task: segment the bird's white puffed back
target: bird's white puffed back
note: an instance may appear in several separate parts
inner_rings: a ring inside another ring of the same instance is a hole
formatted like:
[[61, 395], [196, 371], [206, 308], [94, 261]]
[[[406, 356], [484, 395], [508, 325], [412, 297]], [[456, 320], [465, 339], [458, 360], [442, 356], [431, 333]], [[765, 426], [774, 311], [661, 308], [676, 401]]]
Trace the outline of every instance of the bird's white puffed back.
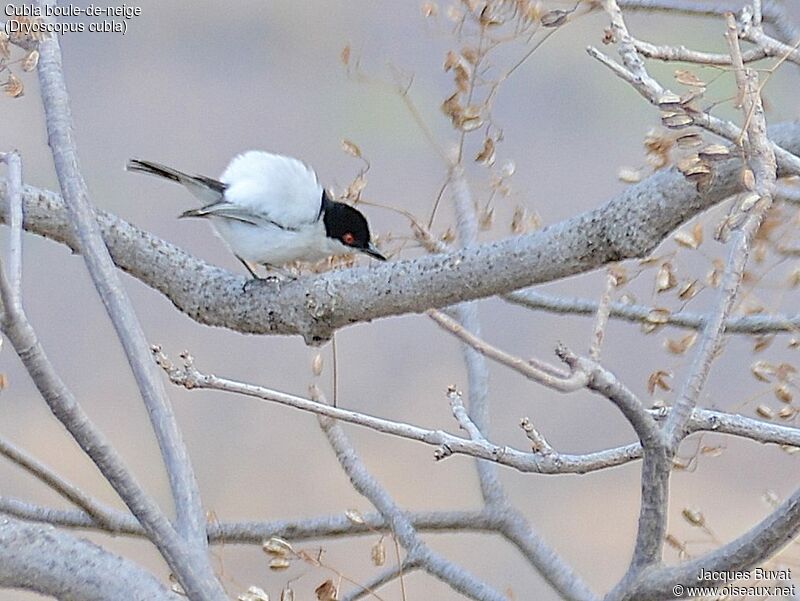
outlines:
[[249, 151], [235, 157], [229, 164], [219, 179], [228, 186], [224, 194], [227, 201], [249, 209], [256, 214], [261, 214], [284, 227], [293, 228], [305, 223], [313, 222], [318, 218], [323, 188], [319, 183], [313, 170], [300, 161], [291, 157], [260, 151]]

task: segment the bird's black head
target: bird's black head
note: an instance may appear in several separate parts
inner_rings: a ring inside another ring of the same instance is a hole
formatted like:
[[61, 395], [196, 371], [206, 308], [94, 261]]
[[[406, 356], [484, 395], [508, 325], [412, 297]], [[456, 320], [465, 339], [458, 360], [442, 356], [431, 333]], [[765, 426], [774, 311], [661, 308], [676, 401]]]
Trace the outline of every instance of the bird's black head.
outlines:
[[330, 200], [325, 193], [323, 199], [323, 219], [327, 236], [356, 251], [362, 252], [383, 262], [387, 259], [371, 244], [371, 237], [367, 220], [361, 212], [346, 204]]

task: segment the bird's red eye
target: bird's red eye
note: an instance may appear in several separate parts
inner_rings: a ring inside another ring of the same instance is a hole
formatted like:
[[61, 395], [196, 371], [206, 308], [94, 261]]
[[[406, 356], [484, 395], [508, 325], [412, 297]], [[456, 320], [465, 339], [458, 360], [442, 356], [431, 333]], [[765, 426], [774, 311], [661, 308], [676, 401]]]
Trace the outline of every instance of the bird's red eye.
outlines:
[[343, 235], [341, 239], [344, 244], [350, 246], [354, 243], [355, 239], [353, 234], [349, 232]]

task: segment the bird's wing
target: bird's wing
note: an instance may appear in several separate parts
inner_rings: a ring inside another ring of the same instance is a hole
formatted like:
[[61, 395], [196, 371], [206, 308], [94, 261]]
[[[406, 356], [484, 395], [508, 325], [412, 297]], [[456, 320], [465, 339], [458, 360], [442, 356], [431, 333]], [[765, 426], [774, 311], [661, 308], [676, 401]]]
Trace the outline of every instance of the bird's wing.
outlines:
[[226, 185], [224, 200], [247, 210], [250, 215], [256, 215], [279, 225], [285, 229], [296, 229], [315, 222], [319, 219], [323, 189], [313, 171], [301, 161], [293, 158], [260, 151], [249, 151], [234, 158], [220, 178], [221, 182]]
[[272, 226], [287, 230], [292, 230], [297, 228], [287, 227], [271, 219], [268, 215], [256, 213], [249, 209], [233, 203], [227, 202], [219, 202], [199, 208], [188, 210], [181, 214], [179, 218], [198, 217], [204, 218], [211, 217], [215, 217], [222, 218], [249, 224], [260, 227]]

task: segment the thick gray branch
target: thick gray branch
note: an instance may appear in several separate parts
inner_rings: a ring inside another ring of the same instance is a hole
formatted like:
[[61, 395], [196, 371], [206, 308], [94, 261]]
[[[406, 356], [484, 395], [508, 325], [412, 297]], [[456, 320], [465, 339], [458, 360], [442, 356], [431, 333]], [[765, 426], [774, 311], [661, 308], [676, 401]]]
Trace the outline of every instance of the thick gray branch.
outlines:
[[121, 599], [128, 601], [177, 601], [180, 597], [170, 592], [150, 574], [139, 566], [96, 545], [47, 525], [26, 523], [3, 515], [0, 519], [0, 587], [25, 589], [65, 601], [105, 601]]
[[[256, 334], [302, 334], [308, 342], [328, 339], [334, 330], [350, 324], [393, 315], [417, 312], [502, 293], [588, 271], [617, 260], [647, 256], [673, 229], [737, 191], [740, 162], [733, 158], [716, 165], [712, 184], [702, 194], [675, 169], [664, 170], [624, 191], [600, 207], [534, 233], [490, 243], [472, 246], [451, 254], [439, 254], [374, 266], [342, 270], [281, 285], [266, 283], [242, 290], [246, 279], [198, 260], [184, 251], [107, 213], [98, 211], [99, 225], [115, 263], [139, 280], [163, 293], [182, 311], [200, 323]], [[77, 248], [61, 199], [56, 194], [25, 187], [25, 229]], [[792, 152], [800, 152], [800, 124], [785, 123], [770, 130], [772, 140]], [[8, 212], [5, 186], [0, 189], [3, 220]]]

